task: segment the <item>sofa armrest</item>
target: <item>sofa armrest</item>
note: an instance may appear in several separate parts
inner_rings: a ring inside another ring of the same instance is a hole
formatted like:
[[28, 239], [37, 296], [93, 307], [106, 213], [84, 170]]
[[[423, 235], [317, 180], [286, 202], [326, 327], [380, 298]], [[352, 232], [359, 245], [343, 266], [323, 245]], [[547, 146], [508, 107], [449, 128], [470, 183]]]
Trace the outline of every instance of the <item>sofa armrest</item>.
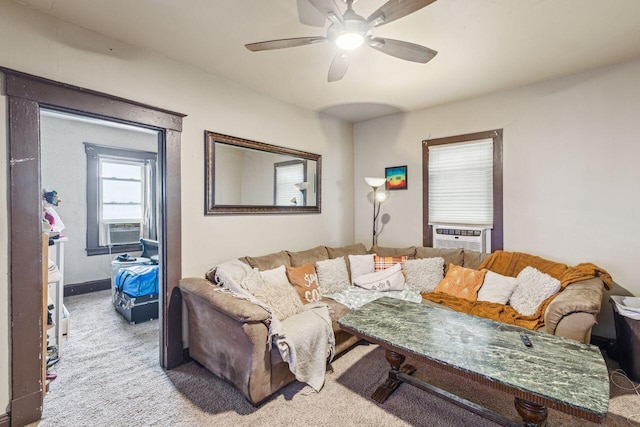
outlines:
[[243, 299], [237, 298], [232, 295], [218, 291], [217, 286], [205, 279], [192, 277], [181, 279], [179, 283], [181, 292], [185, 292], [205, 302], [214, 309], [239, 322], [245, 323], [256, 322], [263, 322], [269, 319], [269, 313], [265, 310], [249, 301]]
[[[551, 302], [547, 308], [544, 317], [546, 330], [550, 333], [558, 335], [566, 336], [573, 339], [580, 337], [589, 338], [591, 329], [600, 310], [604, 293], [602, 280], [598, 278], [587, 279], [569, 285], [556, 297]], [[574, 316], [576, 320], [579, 317], [583, 320], [579, 322], [562, 322], [567, 326], [571, 323], [572, 327], [568, 331], [567, 328], [557, 329], [564, 318], [576, 313], [584, 314], [581, 316]]]

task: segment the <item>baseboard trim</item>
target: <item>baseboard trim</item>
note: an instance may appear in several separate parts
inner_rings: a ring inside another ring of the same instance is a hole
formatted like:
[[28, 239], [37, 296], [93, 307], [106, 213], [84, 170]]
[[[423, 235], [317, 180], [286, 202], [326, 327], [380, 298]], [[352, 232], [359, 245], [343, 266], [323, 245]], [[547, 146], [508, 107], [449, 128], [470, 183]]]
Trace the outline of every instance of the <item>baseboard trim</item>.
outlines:
[[10, 425], [10, 414], [4, 414], [0, 415], [0, 427], [9, 427]]
[[42, 391], [39, 390], [18, 398], [11, 401], [11, 412], [10, 425], [15, 426], [24, 426], [37, 421], [41, 419], [42, 412], [43, 396]]
[[64, 297], [82, 294], [111, 289], [111, 279], [101, 279], [77, 284], [65, 285], [64, 290]]

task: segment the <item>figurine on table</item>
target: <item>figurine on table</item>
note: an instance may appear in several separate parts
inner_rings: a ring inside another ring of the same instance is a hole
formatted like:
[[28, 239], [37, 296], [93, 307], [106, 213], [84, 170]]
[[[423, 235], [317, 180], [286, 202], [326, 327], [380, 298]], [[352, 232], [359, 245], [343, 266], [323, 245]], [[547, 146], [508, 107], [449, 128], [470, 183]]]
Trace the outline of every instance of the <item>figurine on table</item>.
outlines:
[[57, 191], [54, 190], [50, 191], [43, 190], [42, 202], [43, 204], [43, 231], [48, 233], [51, 237], [59, 235], [62, 230], [64, 230], [65, 226], [60, 217], [54, 208], [58, 206], [62, 201], [59, 197]]

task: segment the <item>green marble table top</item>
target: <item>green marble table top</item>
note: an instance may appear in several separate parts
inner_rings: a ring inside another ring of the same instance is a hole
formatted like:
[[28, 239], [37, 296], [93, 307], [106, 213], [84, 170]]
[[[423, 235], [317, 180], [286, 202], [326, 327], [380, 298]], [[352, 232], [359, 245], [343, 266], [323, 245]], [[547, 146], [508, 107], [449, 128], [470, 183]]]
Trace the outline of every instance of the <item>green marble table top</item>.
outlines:
[[[560, 337], [432, 306], [385, 297], [369, 303], [339, 319], [340, 325], [394, 348], [483, 378], [492, 382], [529, 393], [555, 403], [602, 416], [608, 412], [609, 392], [608, 370], [598, 347]], [[522, 342], [519, 334], [524, 331], [529, 337], [534, 347], [528, 348]]]

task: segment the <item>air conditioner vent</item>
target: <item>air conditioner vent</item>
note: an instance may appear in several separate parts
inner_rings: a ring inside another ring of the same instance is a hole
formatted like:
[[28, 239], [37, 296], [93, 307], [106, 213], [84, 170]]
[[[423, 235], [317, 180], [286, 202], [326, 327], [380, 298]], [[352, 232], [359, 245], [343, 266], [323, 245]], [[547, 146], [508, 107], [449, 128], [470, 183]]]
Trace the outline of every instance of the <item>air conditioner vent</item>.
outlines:
[[117, 245], [139, 243], [140, 239], [142, 236], [142, 228], [140, 222], [132, 222], [128, 223], [114, 223], [106, 224], [106, 228], [107, 246]]
[[460, 248], [480, 252], [490, 252], [487, 248], [487, 229], [449, 226], [445, 225], [435, 226], [433, 226], [434, 231], [433, 244], [433, 248]]

